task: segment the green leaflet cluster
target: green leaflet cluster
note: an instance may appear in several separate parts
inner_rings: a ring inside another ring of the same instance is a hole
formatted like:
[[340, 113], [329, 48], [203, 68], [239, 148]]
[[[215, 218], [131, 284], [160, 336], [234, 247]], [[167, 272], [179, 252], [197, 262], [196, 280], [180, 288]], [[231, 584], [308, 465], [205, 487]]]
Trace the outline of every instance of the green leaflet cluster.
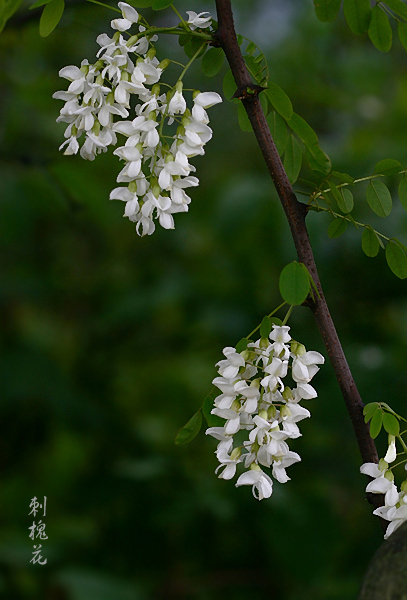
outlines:
[[[400, 41], [407, 51], [407, 5], [401, 0], [390, 0], [378, 1], [372, 6], [369, 0], [344, 0], [343, 5], [343, 10], [345, 18], [352, 32], [359, 35], [367, 33], [370, 39], [376, 48], [383, 52], [387, 52], [391, 49], [393, 37], [393, 33], [390, 21], [390, 18], [397, 22], [397, 31]], [[341, 5], [341, 0], [314, 0], [314, 4], [316, 15], [321, 22], [333, 22], [337, 18]]]
[[[291, 100], [281, 87], [274, 82], [269, 82], [269, 70], [265, 56], [256, 45], [245, 38], [238, 36], [238, 41], [240, 45], [247, 43], [243, 56], [250, 73], [258, 85], [265, 88], [259, 95], [274, 142], [281, 157], [288, 177], [292, 184], [296, 182], [302, 167], [318, 172], [323, 176], [328, 174], [331, 169], [331, 161], [324, 151], [320, 147], [317, 135], [310, 125], [301, 117], [293, 111]], [[223, 85], [224, 96], [233, 103], [237, 105], [237, 114], [240, 127], [243, 131], [252, 132], [252, 128], [243, 105], [238, 99], [233, 97], [236, 90], [236, 85], [230, 68], [224, 76]]]
[[391, 159], [384, 159], [377, 163], [372, 174], [366, 177], [355, 179], [348, 174], [332, 171], [329, 176], [323, 179], [311, 194], [308, 205], [310, 210], [329, 212], [334, 217], [328, 228], [328, 234], [330, 238], [337, 238], [345, 232], [349, 223], [361, 231], [361, 237], [362, 249], [367, 256], [375, 258], [381, 249], [384, 249], [387, 263], [392, 272], [401, 279], [407, 278], [407, 248], [401, 241], [394, 237], [388, 237], [373, 228], [369, 225], [355, 220], [352, 214], [355, 205], [352, 190], [357, 184], [366, 186], [364, 191], [367, 204], [374, 213], [382, 218], [389, 216], [392, 210], [393, 202], [391, 192], [383, 179], [388, 176], [399, 175], [398, 194], [401, 205], [407, 211], [407, 182], [406, 171], [398, 160]]

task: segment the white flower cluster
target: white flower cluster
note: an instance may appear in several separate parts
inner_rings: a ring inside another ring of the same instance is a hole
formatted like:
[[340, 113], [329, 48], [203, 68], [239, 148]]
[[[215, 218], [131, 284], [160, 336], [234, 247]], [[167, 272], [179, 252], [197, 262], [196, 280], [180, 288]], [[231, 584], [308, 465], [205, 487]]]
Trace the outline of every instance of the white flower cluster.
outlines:
[[[66, 141], [61, 145], [67, 155], [76, 154], [79, 149], [83, 159], [93, 160], [97, 154], [117, 145], [117, 133], [127, 138], [123, 145], [115, 149], [114, 154], [125, 162], [116, 180], [127, 185], [113, 189], [109, 198], [126, 202], [124, 215], [137, 224], [136, 228], [139, 235], [152, 234], [155, 229], [154, 219], [158, 219], [161, 226], [167, 229], [174, 228], [173, 213], [188, 211], [190, 200], [184, 189], [198, 185], [199, 180], [190, 174], [196, 170], [189, 162], [189, 158], [204, 154], [204, 145], [213, 137], [206, 109], [223, 100], [216, 92], [193, 92], [191, 110], [187, 106], [183, 93], [182, 77], [167, 93], [161, 94], [159, 82], [162, 74], [169, 64], [169, 58], [159, 62], [151, 45], [158, 37], [144, 34], [146, 27], [139, 25], [137, 34], [125, 40], [122, 34], [139, 21], [139, 13], [127, 3], [119, 2], [122, 18], [111, 21], [111, 27], [117, 30], [111, 39], [107, 34], [98, 35], [97, 42], [100, 47], [95, 65], [83, 60], [81, 67], [68, 66], [60, 70], [59, 75], [70, 82], [68, 90], [56, 92], [52, 97], [65, 101], [57, 121], [69, 123], [65, 133]], [[211, 26], [210, 13], [196, 13], [189, 11], [188, 27], [192, 30]], [[163, 124], [171, 125], [175, 121], [178, 125], [175, 134], [171, 136], [163, 134]], [[84, 133], [84, 139], [81, 149], [78, 141]], [[134, 115], [131, 120], [126, 120], [132, 111]]]
[[[232, 346], [222, 350], [226, 358], [217, 363], [219, 376], [212, 383], [223, 392], [214, 400], [215, 408], [210, 412], [226, 420], [223, 427], [211, 427], [205, 432], [220, 441], [215, 454], [220, 464], [214, 472], [220, 472], [219, 478], [230, 479], [235, 475], [237, 464], [243, 462], [247, 470], [237, 479], [236, 486], [252, 485], [253, 495], [259, 500], [272, 496], [272, 478], [259, 466], [271, 467], [273, 477], [282, 484], [290, 479], [284, 469], [302, 459], [297, 453], [290, 450], [287, 441], [301, 436], [297, 423], [311, 414], [300, 403], [303, 399], [317, 398], [316, 390], [309, 383], [319, 369], [316, 365], [324, 363], [324, 357], [318, 352], [306, 350], [304, 346], [291, 339], [289, 332], [290, 327], [273, 325], [269, 338], [263, 338], [248, 344], [247, 349], [239, 353]], [[295, 387], [290, 388], [283, 381], [290, 367]], [[243, 438], [234, 448], [234, 436]]]
[[388, 468], [390, 463], [395, 461], [397, 455], [395, 437], [389, 434], [389, 443], [387, 452], [384, 458], [379, 460], [379, 464], [373, 463], [366, 463], [362, 465], [360, 469], [361, 473], [374, 478], [366, 487], [366, 492], [384, 494], [385, 505], [378, 507], [372, 513], [390, 522], [383, 538], [387, 539], [403, 522], [407, 520], [407, 479], [402, 482], [400, 492], [394, 481], [394, 477], [393, 472]]

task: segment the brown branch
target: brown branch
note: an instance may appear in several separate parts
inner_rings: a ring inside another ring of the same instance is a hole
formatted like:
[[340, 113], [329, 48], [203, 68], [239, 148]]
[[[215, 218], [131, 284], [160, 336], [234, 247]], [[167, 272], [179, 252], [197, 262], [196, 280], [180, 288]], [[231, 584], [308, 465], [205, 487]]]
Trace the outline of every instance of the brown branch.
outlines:
[[[315, 301], [307, 301], [314, 315], [341, 390], [355, 433], [363, 462], [378, 462], [377, 450], [363, 417], [363, 403], [346, 359], [325, 299], [319, 278], [305, 222], [308, 206], [298, 201], [283, 166], [272, 137], [257, 93], [252, 92], [256, 87], [251, 80], [239, 47], [236, 37], [230, 0], [215, 0], [218, 18], [218, 29], [214, 35], [215, 44], [224, 50], [237, 86], [237, 94], [242, 100], [267, 167], [275, 186], [290, 227], [299, 261], [305, 264], [315, 283], [320, 297], [315, 296]], [[376, 506], [382, 505], [381, 496], [369, 494], [369, 501]], [[243, 93], [249, 89], [251, 93]]]

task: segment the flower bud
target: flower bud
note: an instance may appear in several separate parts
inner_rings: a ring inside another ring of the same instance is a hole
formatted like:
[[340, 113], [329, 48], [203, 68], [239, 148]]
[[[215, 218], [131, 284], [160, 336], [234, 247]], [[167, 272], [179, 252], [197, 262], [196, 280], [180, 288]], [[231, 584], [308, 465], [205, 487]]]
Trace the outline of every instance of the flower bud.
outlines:
[[246, 362], [248, 362], [250, 355], [251, 357], [251, 352], [248, 350], [246, 349], [241, 352], [240, 353], [240, 354], [245, 361]]
[[195, 100], [195, 99], [201, 92], [198, 90], [194, 90], [192, 96], [193, 100]]
[[101, 86], [102, 86], [104, 81], [103, 77], [99, 74], [96, 78], [95, 83]]
[[287, 387], [285, 387], [283, 392], [282, 393], [284, 400], [288, 401], [293, 399], [293, 394], [291, 388]]
[[148, 116], [148, 120], [152, 120], [152, 121], [156, 122], [157, 116], [157, 114], [155, 110], [154, 110], [150, 112]]
[[121, 74], [121, 80], [126, 82], [130, 81], [130, 74], [126, 71], [122, 71]]
[[291, 341], [291, 345], [290, 343], [291, 348], [291, 352], [297, 356], [301, 356], [305, 354], [306, 353], [306, 349], [304, 345], [299, 343], [295, 341]]
[[175, 86], [175, 90], [180, 93], [182, 93], [183, 89], [183, 82], [179, 80], [178, 80]]
[[277, 412], [275, 405], [270, 405], [267, 411], [268, 420], [274, 420]]
[[92, 132], [97, 136], [99, 135], [100, 129], [100, 123], [96, 118], [95, 120], [92, 128]]
[[255, 463], [252, 463], [250, 466], [250, 470], [262, 471], [261, 470], [261, 469], [259, 465]]
[[232, 460], [238, 460], [236, 459], [240, 458], [241, 452], [241, 447], [236, 447], [238, 448], [234, 448], [230, 456], [231, 461]]
[[260, 446], [256, 440], [251, 446], [250, 449], [251, 453], [257, 454], [258, 450], [259, 450]]
[[137, 183], [134, 181], [133, 181], [129, 183], [128, 188], [130, 192], [135, 194], [137, 191]]
[[380, 458], [378, 466], [379, 470], [384, 471], [388, 469], [388, 463], [382, 458]]
[[171, 61], [168, 59], [164, 59], [159, 63], [158, 68], [164, 70], [168, 67]]
[[138, 34], [130, 37], [128, 41], [126, 42], [126, 46], [130, 48], [130, 47], [138, 41], [139, 35], [140, 34]]
[[104, 61], [102, 60], [98, 60], [95, 64], [94, 66], [96, 70], [99, 70], [104, 67]]
[[161, 190], [160, 186], [157, 184], [152, 187], [152, 192], [155, 198], [157, 199], [159, 197]]
[[268, 414], [267, 416], [267, 411], [265, 410], [261, 410], [260, 412], [259, 410], [258, 416], [263, 419], [266, 420], [267, 420]]
[[280, 408], [280, 415], [282, 418], [286, 418], [292, 415], [292, 413], [289, 408], [285, 405]]
[[403, 481], [401, 485], [401, 491], [406, 494], [407, 494], [407, 479]]
[[147, 53], [147, 58], [151, 59], [150, 60], [154, 58], [156, 54], [156, 49], [154, 48], [150, 48]]
[[113, 105], [114, 103], [114, 92], [112, 91], [111, 93], [110, 91], [106, 97], [106, 104]]
[[387, 470], [385, 473], [384, 477], [390, 481], [393, 482], [394, 480], [394, 475], [392, 471], [391, 470]]
[[265, 349], [270, 345], [268, 338], [263, 338], [263, 336], [260, 340], [260, 345], [259, 343], [260, 348]]
[[160, 85], [158, 84], [154, 84], [151, 90], [152, 95], [158, 97], [160, 94]]
[[80, 66], [80, 71], [86, 75], [88, 74], [89, 70], [89, 65], [85, 65], [87, 64]]
[[250, 387], [254, 387], [258, 389], [260, 388], [260, 386], [261, 378], [257, 378], [253, 380], [252, 380], [250, 384]]
[[238, 412], [241, 406], [240, 401], [237, 399], [235, 399], [232, 404], [231, 406], [231, 410]]

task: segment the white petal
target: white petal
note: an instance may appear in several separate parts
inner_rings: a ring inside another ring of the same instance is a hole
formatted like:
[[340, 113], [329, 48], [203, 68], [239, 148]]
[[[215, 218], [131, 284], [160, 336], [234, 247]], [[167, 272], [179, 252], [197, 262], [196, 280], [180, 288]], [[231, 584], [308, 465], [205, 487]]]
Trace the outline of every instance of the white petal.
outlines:
[[204, 108], [208, 108], [218, 103], [222, 102], [222, 98], [218, 93], [214, 92], [204, 92], [197, 95], [194, 99], [194, 103]]

